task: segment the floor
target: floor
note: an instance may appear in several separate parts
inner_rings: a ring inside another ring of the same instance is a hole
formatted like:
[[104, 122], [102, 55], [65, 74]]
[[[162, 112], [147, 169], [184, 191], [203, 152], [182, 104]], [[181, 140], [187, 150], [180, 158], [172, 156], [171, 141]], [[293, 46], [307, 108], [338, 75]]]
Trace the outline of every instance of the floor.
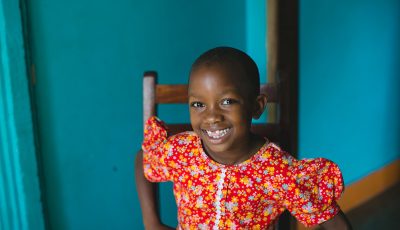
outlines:
[[354, 230], [373, 230], [400, 229], [400, 184], [397, 184], [382, 194], [359, 207], [353, 210], [346, 214], [350, 221], [352, 225]]

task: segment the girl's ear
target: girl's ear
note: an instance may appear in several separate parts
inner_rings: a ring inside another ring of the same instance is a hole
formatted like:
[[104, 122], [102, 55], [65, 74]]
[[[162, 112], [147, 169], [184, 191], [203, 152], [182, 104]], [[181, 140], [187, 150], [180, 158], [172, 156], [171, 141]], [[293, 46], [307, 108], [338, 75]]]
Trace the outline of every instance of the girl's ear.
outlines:
[[267, 99], [266, 95], [262, 94], [261, 94], [257, 96], [255, 105], [252, 116], [254, 119], [258, 119], [264, 111], [266, 107], [267, 103]]

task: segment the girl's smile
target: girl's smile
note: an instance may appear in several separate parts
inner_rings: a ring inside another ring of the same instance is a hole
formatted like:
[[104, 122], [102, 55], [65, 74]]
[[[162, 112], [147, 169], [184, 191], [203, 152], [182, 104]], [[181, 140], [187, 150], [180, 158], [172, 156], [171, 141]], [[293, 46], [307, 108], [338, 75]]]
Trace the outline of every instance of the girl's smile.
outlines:
[[204, 130], [202, 131], [206, 132], [209, 137], [215, 139], [219, 139], [223, 137], [232, 129], [229, 128], [227, 128], [225, 129], [213, 131], [209, 130]]
[[208, 130], [202, 130], [208, 137], [212, 143], [217, 144], [221, 143], [226, 139], [228, 138], [230, 134], [231, 128], [225, 128], [227, 129], [214, 130], [216, 131]]

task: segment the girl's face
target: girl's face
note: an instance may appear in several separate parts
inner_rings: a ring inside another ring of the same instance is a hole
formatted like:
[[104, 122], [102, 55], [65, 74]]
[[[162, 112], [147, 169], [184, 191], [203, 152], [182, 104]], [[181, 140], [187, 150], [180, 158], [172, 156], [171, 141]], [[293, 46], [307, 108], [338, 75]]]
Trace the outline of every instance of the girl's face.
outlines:
[[189, 96], [190, 116], [192, 128], [202, 140], [204, 148], [208, 154], [216, 160], [221, 159], [226, 159], [230, 156], [239, 156], [248, 154], [252, 136], [250, 132], [251, 125], [251, 121], [257, 106], [256, 99], [252, 99], [243, 78], [238, 76], [240, 74], [230, 73], [217, 65], [210, 67], [201, 67], [193, 72], [190, 77], [189, 86]]

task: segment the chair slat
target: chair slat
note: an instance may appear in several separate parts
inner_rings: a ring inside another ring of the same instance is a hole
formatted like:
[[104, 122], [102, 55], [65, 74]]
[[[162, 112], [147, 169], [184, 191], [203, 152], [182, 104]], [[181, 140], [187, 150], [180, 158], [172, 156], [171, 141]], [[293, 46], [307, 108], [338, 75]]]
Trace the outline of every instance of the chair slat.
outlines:
[[186, 104], [188, 101], [188, 85], [184, 84], [170, 85], [165, 85], [167, 84], [163, 85], [156, 85], [156, 100], [155, 98], [156, 103], [167, 103], [165, 104], [172, 103], [181, 103]]
[[143, 79], [143, 124], [146, 124], [145, 123], [149, 117], [153, 116], [156, 112], [155, 91], [154, 89], [156, 84], [156, 73], [154, 72], [146, 72]]
[[174, 135], [181, 132], [188, 131], [192, 131], [192, 128], [190, 124], [188, 123], [186, 124], [169, 124], [167, 125], [168, 129], [168, 134], [170, 135]]

